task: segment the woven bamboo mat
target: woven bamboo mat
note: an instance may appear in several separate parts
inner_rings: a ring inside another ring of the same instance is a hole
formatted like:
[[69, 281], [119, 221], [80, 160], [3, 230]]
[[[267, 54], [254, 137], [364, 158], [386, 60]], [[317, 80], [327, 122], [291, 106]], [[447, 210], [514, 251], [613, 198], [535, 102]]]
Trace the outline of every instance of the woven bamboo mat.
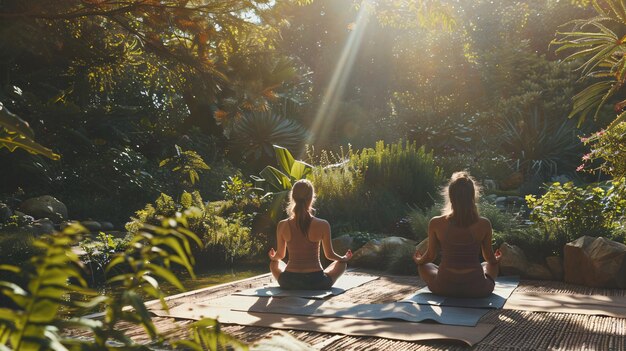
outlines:
[[[480, 322], [495, 324], [495, 329], [479, 343], [472, 348], [461, 343], [433, 341], [429, 342], [409, 342], [372, 338], [345, 336], [299, 331], [289, 331], [293, 336], [322, 350], [392, 350], [396, 351], [477, 350], [599, 350], [626, 351], [626, 319], [608, 317], [554, 313], [543, 313], [509, 310], [493, 310], [483, 317]], [[374, 272], [382, 278], [359, 287], [352, 289], [341, 295], [332, 297], [333, 301], [340, 301], [356, 303], [382, 303], [395, 301], [426, 285], [416, 276], [391, 276], [378, 272]], [[626, 290], [589, 288], [556, 282], [522, 280], [517, 291], [532, 292], [603, 295], [608, 296], [626, 296]], [[270, 278], [266, 276], [242, 282], [236, 282], [212, 291], [208, 289], [200, 294], [193, 294], [170, 300], [170, 305], [224, 296], [237, 289], [244, 289], [270, 282]], [[223, 325], [222, 330], [249, 343], [277, 332], [269, 328]], [[155, 317], [154, 322], [157, 328], [167, 335], [183, 339], [188, 333], [188, 325], [193, 321], [175, 320], [168, 318]], [[144, 342], [149, 341], [142, 329], [134, 326], [120, 324], [120, 328], [125, 328], [135, 341]], [[74, 336], [85, 336], [75, 331]]]

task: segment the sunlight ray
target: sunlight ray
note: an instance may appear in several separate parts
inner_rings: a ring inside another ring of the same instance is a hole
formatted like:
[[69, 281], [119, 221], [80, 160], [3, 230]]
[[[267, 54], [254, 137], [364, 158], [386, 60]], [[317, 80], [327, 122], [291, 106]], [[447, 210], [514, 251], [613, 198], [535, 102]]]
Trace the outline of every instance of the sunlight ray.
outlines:
[[311, 132], [306, 144], [313, 145], [332, 129], [340, 102], [360, 47], [364, 35], [370, 12], [369, 7], [369, 0], [364, 0], [361, 5], [354, 26], [342, 51], [329, 83], [312, 124]]

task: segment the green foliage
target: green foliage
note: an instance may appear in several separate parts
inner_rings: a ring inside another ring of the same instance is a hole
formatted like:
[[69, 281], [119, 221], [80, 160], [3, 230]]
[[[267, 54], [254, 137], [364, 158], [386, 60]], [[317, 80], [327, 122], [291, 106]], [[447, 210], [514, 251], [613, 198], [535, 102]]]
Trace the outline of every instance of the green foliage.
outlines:
[[433, 155], [423, 147], [419, 147], [414, 143], [399, 141], [397, 143], [387, 144], [383, 141], [378, 141], [374, 149], [367, 148], [350, 155], [350, 162], [357, 168], [363, 170], [364, 184], [365, 188], [370, 190], [373, 194], [380, 195], [384, 193], [392, 196], [401, 204], [425, 207], [432, 205], [437, 188], [443, 179], [440, 169], [434, 164]]
[[117, 253], [125, 251], [128, 247], [129, 243], [129, 236], [122, 238], [118, 238], [103, 232], [99, 232], [95, 238], [86, 238], [79, 243], [80, 248], [86, 253], [81, 259], [81, 260], [89, 269], [92, 279], [92, 286], [97, 285], [97, 282], [105, 282], [107, 279], [107, 275], [105, 269]]
[[318, 167], [314, 167], [312, 177], [318, 196], [319, 216], [328, 220], [341, 231], [356, 230], [390, 230], [397, 222], [403, 218], [410, 206], [422, 208], [430, 207], [437, 192], [437, 187], [442, 181], [440, 169], [435, 166], [432, 154], [412, 143], [399, 142], [387, 145], [381, 140], [374, 149], [367, 148], [354, 152], [350, 147], [346, 155], [342, 152], [336, 155], [322, 150], [319, 156], [315, 155], [313, 148], [309, 150], [308, 158], [322, 164]]
[[435, 205], [427, 209], [414, 208], [407, 214], [407, 218], [409, 222], [411, 229], [414, 234], [413, 240], [415, 240], [419, 242], [427, 238], [428, 234], [428, 226], [430, 221], [433, 217], [441, 214], [441, 206]]
[[183, 151], [178, 145], [175, 145], [176, 155], [172, 157], [164, 159], [159, 163], [159, 167], [168, 166], [173, 173], [180, 175], [181, 182], [191, 188], [199, 179], [199, 172], [210, 169], [208, 165], [204, 161], [194, 150]]
[[602, 187], [595, 185], [590, 185], [584, 188], [576, 186], [571, 182], [563, 184], [555, 183], [549, 185], [544, 195], [539, 198], [532, 195], [527, 195], [526, 199], [528, 206], [532, 211], [530, 217], [536, 227], [542, 230], [550, 238], [562, 243], [573, 240], [583, 235], [594, 236], [604, 236], [611, 237], [613, 231], [623, 226], [621, 222], [624, 218], [626, 206], [622, 183], [615, 182], [606, 187]]
[[285, 148], [293, 150], [300, 146], [308, 138], [308, 131], [301, 125], [297, 121], [279, 116], [270, 112], [250, 112], [240, 119], [234, 124], [233, 133], [231, 139], [234, 147], [238, 149], [246, 160], [253, 161], [267, 161], [272, 159], [275, 153], [274, 149], [274, 145], [280, 145]]
[[29, 153], [42, 155], [54, 160], [58, 160], [60, 156], [56, 154], [49, 149], [42, 146], [34, 141], [34, 133], [28, 124], [28, 123], [6, 109], [0, 101], [0, 148], [5, 147], [12, 152], [19, 148], [29, 152]]
[[280, 169], [268, 165], [259, 173], [260, 177], [252, 176], [258, 186], [261, 187], [267, 192], [265, 197], [271, 197], [269, 210], [270, 218], [274, 221], [278, 220], [285, 206], [285, 203], [289, 192], [296, 181], [302, 179], [311, 179], [312, 166], [300, 160], [295, 160], [291, 153], [287, 149], [277, 145], [273, 145], [274, 150], [277, 163]]
[[183, 192], [178, 202], [166, 194], [161, 194], [156, 200], [154, 204], [147, 204], [144, 209], [137, 211], [134, 218], [126, 224], [126, 228], [131, 235], [136, 233], [147, 224], [157, 225], [162, 217], [172, 217], [178, 212], [193, 209], [195, 210], [186, 217], [187, 224], [190, 230], [199, 236], [203, 244], [203, 248], [196, 252], [199, 260], [204, 264], [221, 265], [227, 263], [231, 264], [236, 260], [247, 256], [255, 245], [256, 241], [251, 235], [251, 226], [254, 213], [244, 213], [244, 210], [258, 209], [260, 205], [258, 198], [252, 197], [244, 201], [235, 202], [229, 201], [209, 203], [205, 204], [199, 192], [194, 191], [190, 193]]
[[617, 178], [621, 178], [626, 177], [626, 122], [622, 122], [617, 124], [612, 128], [605, 131], [601, 131], [594, 134], [588, 138], [581, 138], [585, 144], [591, 146], [591, 152], [583, 157], [583, 165], [580, 166], [581, 170], [587, 164], [593, 166], [594, 162], [601, 162], [591, 170], [598, 170]]
[[[570, 31], [557, 31], [556, 38], [551, 44], [558, 46], [555, 52], [567, 51], [571, 53], [564, 60], [569, 61], [579, 60], [583, 62], [579, 67], [584, 78], [593, 82], [574, 97], [574, 105], [569, 117], [579, 115], [579, 126], [590, 114], [596, 120], [604, 104], [608, 103], [622, 88], [626, 71], [626, 58], [624, 58], [625, 45], [622, 41], [623, 35], [616, 31], [616, 27], [623, 31], [626, 24], [626, 15], [623, 4], [617, 0], [594, 0], [592, 3], [597, 15], [587, 20], [575, 20], [568, 23], [572, 28]], [[624, 119], [626, 113], [621, 112], [625, 101], [615, 104], [615, 110], [620, 114], [614, 119], [614, 124]]]
[[[28, 282], [23, 286], [6, 281], [0, 281], [0, 292], [14, 302], [15, 308], [0, 308], [0, 348], [8, 350], [31, 350], [35, 349], [68, 350], [114, 350], [147, 349], [145, 345], [136, 344], [118, 325], [123, 322], [143, 327], [155, 346], [177, 345], [197, 350], [207, 349], [216, 351], [228, 346], [245, 351], [248, 346], [223, 333], [217, 320], [205, 319], [194, 323], [191, 330], [191, 338], [187, 340], [171, 340], [157, 330], [152, 320], [142, 296], [160, 300], [162, 308], [167, 309], [164, 294], [159, 285], [160, 280], [182, 289], [182, 285], [171, 269], [172, 263], [181, 266], [194, 278], [193, 269], [194, 258], [191, 254], [191, 243], [200, 244], [200, 239], [187, 228], [187, 217], [196, 215], [197, 209], [191, 208], [170, 218], [162, 218], [158, 226], [147, 224], [136, 232], [124, 252], [116, 253], [105, 269], [110, 272], [116, 271], [119, 266], [124, 266], [123, 272], [110, 278], [107, 283], [119, 287], [106, 295], [101, 295], [87, 287], [78, 256], [70, 248], [80, 242], [84, 228], [77, 225], [68, 227], [62, 232], [44, 236], [34, 242], [43, 251], [32, 258], [29, 264], [22, 268], [1, 264], [0, 270], [26, 276]], [[79, 317], [65, 318], [59, 313], [62, 306], [79, 315], [97, 306], [105, 307], [104, 318], [100, 320]], [[92, 340], [78, 339], [62, 336], [65, 328], [79, 328], [91, 331], [94, 336]]]
[[514, 118], [504, 118], [500, 125], [503, 151], [511, 157], [516, 169], [520, 171], [527, 179], [536, 174], [544, 177], [558, 175], [572, 168], [576, 159], [581, 152], [581, 145], [576, 134], [577, 132], [575, 125], [568, 120], [561, 121], [552, 119], [544, 114], [538, 106], [528, 112], [522, 112]]
[[[21, 286], [6, 281], [0, 282], [0, 288], [3, 296], [9, 297], [18, 308], [13, 309], [5, 308], [0, 309], [0, 345], [10, 346], [13, 350], [28, 350], [41, 348], [59, 350], [63, 349], [62, 338], [59, 334], [59, 325], [62, 321], [58, 316], [60, 306], [67, 304], [78, 307], [82, 303], [67, 301], [63, 298], [71, 292], [79, 293], [94, 297], [95, 293], [88, 290], [80, 268], [80, 261], [77, 255], [70, 251], [70, 247], [80, 240], [83, 228], [77, 227], [68, 227], [62, 234], [58, 235], [45, 236], [35, 241], [34, 245], [42, 250], [41, 254], [34, 256], [25, 268], [7, 265], [0, 266], [1, 270], [25, 275], [28, 280], [27, 286]], [[101, 303], [102, 299], [96, 298], [86, 305]], [[82, 322], [78, 318], [75, 322]]]

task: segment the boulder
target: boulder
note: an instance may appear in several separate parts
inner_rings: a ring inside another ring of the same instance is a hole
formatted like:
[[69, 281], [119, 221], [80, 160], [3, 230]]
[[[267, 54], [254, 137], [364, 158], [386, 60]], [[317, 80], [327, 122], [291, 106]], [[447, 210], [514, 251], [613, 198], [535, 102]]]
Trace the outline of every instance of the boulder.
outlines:
[[380, 254], [382, 247], [380, 240], [374, 239], [368, 242], [359, 249], [353, 253], [353, 257], [350, 261], [350, 265], [355, 266], [375, 268], [380, 264]]
[[101, 226], [101, 230], [106, 231], [110, 231], [114, 230], [115, 227], [114, 227], [113, 223], [106, 221], [102, 222], [99, 222]]
[[96, 221], [91, 220], [87, 220], [85, 221], [81, 221], [80, 224], [84, 226], [90, 233], [96, 233], [102, 230], [102, 227], [100, 223]]
[[542, 280], [552, 280], [553, 276], [549, 269], [545, 266], [541, 264], [533, 263], [528, 266], [525, 272], [524, 277], [531, 279]]
[[563, 263], [561, 258], [557, 256], [550, 256], [546, 258], [546, 263], [548, 268], [552, 274], [552, 275], [554, 279], [559, 281], [563, 280]]
[[8, 221], [13, 214], [12, 210], [5, 204], [4, 203], [0, 203], [0, 224], [5, 223]]
[[408, 252], [414, 252], [416, 243], [415, 241], [401, 237], [392, 236], [378, 240], [375, 239], [368, 242], [361, 248], [355, 252], [351, 261], [353, 266], [357, 266], [382, 269], [385, 269], [388, 262], [385, 262], [389, 253], [400, 250], [404, 250]]
[[518, 247], [514, 245], [511, 245], [505, 242], [500, 246], [500, 250], [502, 254], [499, 264], [500, 270], [500, 275], [524, 275], [528, 269], [529, 265], [528, 261], [523, 251]]
[[45, 218], [49, 218], [55, 223], [59, 223], [68, 218], [67, 207], [62, 202], [49, 195], [45, 195], [39, 197], [27, 199], [20, 204], [19, 210], [28, 215], [32, 216], [36, 219]]
[[566, 282], [594, 287], [617, 288], [626, 288], [626, 245], [601, 237], [596, 238], [587, 236], [583, 236], [567, 244], [564, 249], [564, 281]]
[[44, 219], [39, 219], [34, 221], [31, 225], [34, 229], [34, 234], [38, 235], [49, 234], [53, 233], [55, 231], [54, 224], [51, 220], [47, 218], [42, 218]]

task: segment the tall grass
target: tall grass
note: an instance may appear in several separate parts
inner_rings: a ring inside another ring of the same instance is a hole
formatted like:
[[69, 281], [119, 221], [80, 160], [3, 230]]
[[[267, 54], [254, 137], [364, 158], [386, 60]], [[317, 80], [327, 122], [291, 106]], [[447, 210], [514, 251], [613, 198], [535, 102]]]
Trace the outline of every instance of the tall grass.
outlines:
[[364, 230], [375, 231], [386, 231], [393, 230], [395, 224], [406, 215], [410, 208], [430, 208], [438, 187], [442, 180], [440, 169], [435, 166], [432, 153], [426, 152], [423, 147], [418, 148], [415, 143], [404, 142], [400, 141], [394, 144], [389, 144], [379, 141], [374, 148], [366, 148], [359, 151], [348, 149], [347, 153], [342, 150], [338, 153], [322, 151], [317, 155], [309, 148], [309, 161], [319, 165], [313, 170], [313, 179], [318, 195], [317, 207], [319, 216], [329, 220], [336, 231]]

